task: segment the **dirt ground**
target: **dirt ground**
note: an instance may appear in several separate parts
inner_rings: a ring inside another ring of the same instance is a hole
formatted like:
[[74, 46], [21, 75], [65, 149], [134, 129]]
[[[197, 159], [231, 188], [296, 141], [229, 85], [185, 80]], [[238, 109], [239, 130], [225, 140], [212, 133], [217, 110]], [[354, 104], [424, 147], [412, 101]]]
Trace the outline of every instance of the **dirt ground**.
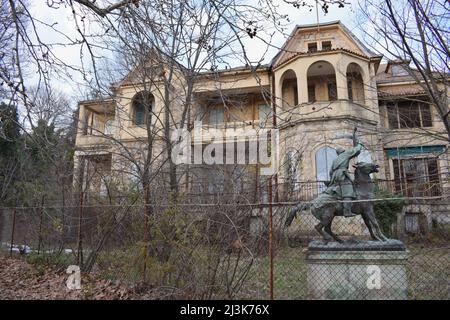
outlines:
[[127, 288], [117, 283], [97, 278], [94, 275], [81, 274], [82, 290], [71, 290], [67, 288], [66, 283], [69, 275], [62, 270], [58, 270], [48, 266], [37, 264], [31, 264], [21, 257], [15, 257], [11, 258], [0, 254], [0, 299], [12, 300], [33, 299], [45, 300], [48, 299], [71, 299], [75, 300], [84, 299], [100, 299], [104, 300], [119, 299], [129, 299], [129, 292]]

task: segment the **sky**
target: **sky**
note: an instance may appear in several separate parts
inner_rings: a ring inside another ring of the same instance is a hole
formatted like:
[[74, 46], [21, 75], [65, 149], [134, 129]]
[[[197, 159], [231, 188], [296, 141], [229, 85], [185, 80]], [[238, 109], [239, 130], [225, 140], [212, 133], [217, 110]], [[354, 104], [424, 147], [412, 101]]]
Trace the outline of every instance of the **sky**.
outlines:
[[[346, 1], [350, 3], [343, 8], [338, 8], [337, 5], [331, 7], [329, 13], [325, 14], [319, 7], [319, 22], [321, 23], [339, 20], [347, 26], [350, 30], [356, 34], [358, 33], [357, 27], [355, 29], [356, 21], [355, 13], [358, 8], [358, 4], [356, 0]], [[281, 0], [275, 1], [279, 6], [279, 13], [288, 15], [290, 22], [286, 32], [290, 34], [296, 24], [297, 25], [317, 23], [316, 9], [310, 12], [305, 8], [296, 9], [291, 5]], [[277, 48], [280, 48], [286, 40], [286, 36], [278, 32], [272, 40], [273, 47], [268, 51], [264, 61], [267, 63], [275, 56], [278, 51]], [[252, 41], [252, 43], [249, 43], [248, 50], [249, 55], [255, 60], [259, 60], [260, 55], [265, 49], [265, 45], [256, 41]]]
[[[48, 7], [46, 0], [37, 0], [32, 2], [32, 6], [31, 10], [35, 18], [49, 25], [56, 23], [55, 27], [60, 33], [55, 32], [41, 23], [37, 23], [38, 31], [42, 41], [49, 44], [53, 44], [52, 50], [57, 57], [66, 63], [73, 66], [82, 67], [80, 56], [80, 45], [63, 45], [68, 43], [67, 37], [73, 39], [81, 39], [76, 30], [70, 7], [62, 5], [56, 9]], [[358, 30], [356, 27], [356, 12], [358, 8], [357, 0], [347, 0], [350, 4], [341, 9], [336, 6], [332, 6], [326, 15], [319, 7], [319, 21], [323, 23], [331, 21], [340, 20], [352, 31], [358, 35]], [[297, 9], [281, 0], [273, 0], [279, 7], [279, 13], [288, 15], [290, 22], [285, 33], [289, 34], [296, 24], [309, 24], [317, 22], [316, 13], [315, 9], [310, 12], [307, 8]], [[80, 97], [82, 88], [80, 84], [84, 82], [79, 73], [74, 72], [70, 72], [71, 79], [56, 73], [52, 75], [52, 85], [63, 91], [70, 97], [76, 99]], [[246, 50], [251, 61], [260, 61], [262, 52], [266, 52], [266, 44], [254, 38], [245, 40]], [[281, 47], [286, 40], [286, 36], [278, 32], [272, 39], [271, 44], [273, 45], [264, 56], [264, 63], [268, 63], [277, 52], [277, 48]], [[91, 64], [88, 53], [84, 48], [84, 62], [87, 69]], [[95, 30], [95, 26], [86, 26], [90, 31]]]

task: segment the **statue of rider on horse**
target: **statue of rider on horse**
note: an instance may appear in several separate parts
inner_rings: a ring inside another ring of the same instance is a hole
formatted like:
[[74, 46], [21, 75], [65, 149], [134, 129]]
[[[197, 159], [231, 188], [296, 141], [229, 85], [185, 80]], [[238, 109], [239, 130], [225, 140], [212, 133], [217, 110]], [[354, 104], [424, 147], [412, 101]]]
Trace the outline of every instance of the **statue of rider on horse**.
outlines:
[[327, 185], [327, 189], [320, 194], [309, 203], [300, 203], [290, 210], [285, 225], [289, 226], [299, 211], [310, 209], [312, 214], [321, 222], [314, 227], [323, 237], [325, 241], [330, 241], [334, 240], [342, 242], [331, 230], [331, 225], [335, 216], [353, 217], [360, 213], [373, 239], [379, 241], [384, 241], [388, 239], [383, 234], [376, 218], [373, 209], [373, 203], [369, 199], [373, 199], [375, 186], [370, 176], [371, 173], [378, 172], [378, 165], [370, 163], [359, 162], [355, 166], [355, 180], [353, 181], [348, 170], [350, 162], [352, 159], [358, 156], [364, 147], [356, 135], [356, 126], [352, 134], [353, 147], [346, 150], [338, 146], [336, 151], [338, 155], [332, 164], [330, 172], [330, 181]]
[[356, 136], [356, 128], [355, 126], [352, 138], [353, 138], [353, 148], [346, 150], [341, 147], [337, 147], [336, 151], [338, 155], [336, 159], [333, 161], [330, 173], [330, 182], [328, 183], [328, 187], [324, 192], [339, 199], [343, 199], [343, 213], [344, 217], [352, 217], [357, 215], [351, 212], [351, 207], [352, 203], [350, 201], [356, 199], [356, 195], [351, 177], [348, 170], [349, 168], [350, 160], [358, 156], [363, 149], [363, 145]]

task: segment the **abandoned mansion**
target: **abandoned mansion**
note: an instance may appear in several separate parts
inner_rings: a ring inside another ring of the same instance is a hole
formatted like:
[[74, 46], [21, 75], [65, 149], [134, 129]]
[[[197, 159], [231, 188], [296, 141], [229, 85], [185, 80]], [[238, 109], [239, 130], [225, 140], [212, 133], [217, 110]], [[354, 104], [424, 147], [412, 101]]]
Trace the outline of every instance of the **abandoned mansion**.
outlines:
[[[79, 102], [78, 123], [74, 160], [80, 184], [91, 197], [102, 197], [116, 189], [125, 190], [142, 187], [142, 180], [152, 179], [151, 189], [158, 197], [176, 181], [178, 190], [187, 194], [203, 195], [205, 199], [234, 195], [249, 203], [267, 202], [267, 176], [261, 173], [265, 165], [250, 161], [235, 164], [178, 164], [169, 159], [175, 145], [167, 142], [175, 128], [184, 127], [192, 134], [188, 148], [200, 145], [206, 152], [210, 145], [244, 142], [246, 156], [252, 157], [250, 146], [263, 130], [276, 129], [277, 138], [271, 142], [270, 152], [276, 155], [276, 171], [270, 176], [274, 199], [280, 201], [308, 201], [323, 189], [338, 147], [350, 147], [353, 141], [347, 137], [355, 128], [365, 148], [355, 161], [374, 162], [381, 168], [373, 177], [381, 188], [410, 199], [416, 205], [405, 208], [404, 217], [410, 231], [432, 225], [435, 220], [446, 221], [450, 218], [447, 201], [450, 190], [450, 152], [443, 124], [420, 82], [412, 76], [404, 61], [387, 61], [367, 48], [348, 28], [339, 21], [319, 24], [296, 26], [283, 46], [267, 65], [252, 67], [247, 66], [200, 72], [187, 80], [183, 75], [183, 66], [171, 63], [171, 72], [164, 62], [154, 66], [151, 57], [148, 65], [135, 67], [125, 78], [112, 87], [112, 97]], [[194, 130], [194, 123], [201, 123], [201, 130]], [[168, 72], [173, 77], [169, 85], [166, 80]]]

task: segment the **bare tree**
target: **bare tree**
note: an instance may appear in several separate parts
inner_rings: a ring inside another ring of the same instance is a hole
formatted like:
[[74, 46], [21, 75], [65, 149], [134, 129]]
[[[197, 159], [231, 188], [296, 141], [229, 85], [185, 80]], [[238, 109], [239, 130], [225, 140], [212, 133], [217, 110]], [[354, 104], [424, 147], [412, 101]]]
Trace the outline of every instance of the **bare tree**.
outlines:
[[450, 73], [449, 66], [450, 53], [448, 45], [450, 33], [449, 28], [449, 7], [447, 1], [424, 1], [412, 0], [390, 1], [366, 0], [361, 2], [361, 11], [362, 17], [369, 22], [361, 25], [373, 27], [374, 33], [364, 33], [370, 38], [373, 49], [388, 54], [391, 58], [403, 61], [402, 65], [417, 84], [421, 86], [432, 104], [436, 109], [447, 133], [447, 139], [450, 139], [450, 113], [448, 95], [448, 90]]

